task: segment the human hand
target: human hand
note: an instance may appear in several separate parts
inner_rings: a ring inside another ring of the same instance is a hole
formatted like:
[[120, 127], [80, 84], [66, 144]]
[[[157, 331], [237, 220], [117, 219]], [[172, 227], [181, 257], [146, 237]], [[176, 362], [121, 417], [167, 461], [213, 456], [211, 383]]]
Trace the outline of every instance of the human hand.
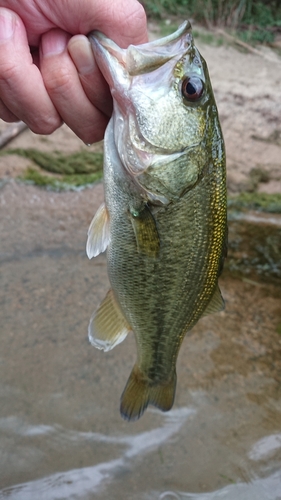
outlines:
[[92, 143], [101, 140], [112, 110], [112, 101], [108, 87], [97, 66], [86, 34], [95, 29], [104, 33], [124, 48], [131, 44], [147, 42], [146, 17], [143, 9], [137, 0], [0, 0], [0, 118], [9, 122], [23, 120], [33, 132], [41, 134], [50, 134], [64, 122], [86, 143]]

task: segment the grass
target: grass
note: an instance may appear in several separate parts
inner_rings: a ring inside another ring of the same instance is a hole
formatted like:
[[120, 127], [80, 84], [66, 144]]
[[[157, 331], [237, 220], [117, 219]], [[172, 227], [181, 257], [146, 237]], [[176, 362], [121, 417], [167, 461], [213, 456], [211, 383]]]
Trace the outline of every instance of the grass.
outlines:
[[224, 39], [220, 36], [219, 35], [208, 32], [193, 30], [193, 35], [195, 39], [196, 40], [200, 40], [203, 44], [216, 46], [220, 46], [224, 44], [225, 43]]
[[[192, 32], [193, 36], [196, 41], [200, 40], [202, 44], [210, 45], [215, 46], [220, 46], [225, 44], [225, 39], [217, 33], [208, 32], [207, 30], [203, 29], [193, 29]], [[164, 37], [174, 32], [179, 28], [179, 24], [171, 23], [167, 23], [166, 20], [160, 20], [157, 22], [160, 32], [159, 36]]]
[[252, 27], [250, 26], [243, 30], [238, 30], [238, 35], [241, 40], [247, 43], [254, 44], [258, 43], [259, 44], [270, 44], [274, 42], [275, 37], [273, 32], [268, 30], [267, 28], [257, 27]]
[[179, 25], [175, 23], [168, 22], [166, 22], [170, 20], [159, 20], [159, 22], [157, 23], [160, 30], [160, 36], [163, 37], [169, 35], [174, 32], [178, 29]]
[[170, 15], [175, 16], [182, 16], [193, 19], [209, 28], [215, 26], [229, 28], [236, 31], [238, 36], [245, 41], [249, 43], [270, 43], [274, 41], [275, 33], [281, 25], [281, 4], [279, 0], [206, 0], [143, 0], [143, 4], [149, 17], [158, 19], [162, 19]]
[[237, 28], [240, 24], [255, 25], [264, 27], [269, 26], [281, 26], [281, 6], [279, 0], [206, 0], [144, 0], [141, 2], [144, 6], [148, 15], [149, 16], [161, 19], [167, 14], [176, 15], [185, 15], [193, 18], [208, 25], [212, 25], [227, 26], [233, 28]]

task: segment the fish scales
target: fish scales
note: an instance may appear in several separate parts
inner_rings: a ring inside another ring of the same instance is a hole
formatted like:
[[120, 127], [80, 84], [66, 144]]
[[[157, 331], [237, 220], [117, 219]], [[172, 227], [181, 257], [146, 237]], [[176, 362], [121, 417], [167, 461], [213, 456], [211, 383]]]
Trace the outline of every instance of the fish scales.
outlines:
[[[107, 248], [108, 274], [112, 288], [99, 310], [93, 314], [89, 328], [89, 339], [97, 347], [107, 351], [123, 340], [129, 331], [135, 332], [137, 347], [137, 361], [121, 398], [121, 415], [128, 420], [139, 418], [149, 403], [165, 411], [171, 408], [174, 398], [176, 379], [176, 362], [180, 346], [185, 336], [202, 316], [223, 309], [223, 301], [218, 286], [218, 277], [221, 272], [226, 251], [226, 193], [224, 144], [205, 62], [193, 45], [188, 22], [169, 39], [165, 63], [159, 60], [157, 69], [157, 42], [137, 47], [140, 54], [143, 48], [156, 51], [152, 70], [150, 57], [145, 77], [145, 50], [140, 64], [142, 73], [138, 76], [136, 66], [132, 77], [126, 70], [126, 60], [130, 55], [130, 49], [121, 49], [103, 35], [96, 33], [90, 37], [98, 64], [110, 86], [114, 100], [114, 112], [105, 134], [104, 169], [105, 205], [93, 220], [89, 232], [87, 248], [88, 255], [92, 257]], [[163, 78], [168, 73], [167, 84], [152, 86], [158, 70], [157, 78]], [[167, 38], [159, 41], [162, 54]], [[187, 100], [182, 91], [186, 84]], [[198, 94], [194, 100], [194, 88]]]
[[[158, 231], [161, 236], [161, 245], [159, 257], [156, 262], [136, 252], [135, 236], [131, 224], [122, 225], [122, 215], [115, 221], [110, 244], [108, 248], [108, 268], [111, 284], [115, 290], [117, 286], [120, 305], [126, 313], [128, 321], [132, 326], [137, 338], [139, 349], [139, 366], [144, 368], [150, 365], [150, 358], [159, 352], [162, 353], [159, 363], [154, 364], [158, 379], [165, 379], [173, 366], [171, 359], [175, 360], [182, 338], [197, 320], [198, 314], [202, 315], [210, 297], [210, 290], [206, 295], [206, 286], [214, 291], [218, 278], [217, 257], [221, 253], [220, 214], [210, 214], [206, 217], [205, 205], [202, 207], [202, 188], [206, 190], [206, 197], [210, 196], [210, 182], [205, 182], [205, 177], [196, 188], [185, 195], [176, 205], [168, 206], [157, 212], [156, 218]], [[157, 350], [150, 349], [150, 341], [156, 338], [158, 342]], [[120, 187], [117, 192], [110, 193], [110, 198], [119, 198]], [[217, 193], [215, 184], [212, 198], [225, 195]], [[184, 235], [182, 229], [183, 219], [185, 228]], [[192, 237], [187, 238], [186, 235], [191, 233]], [[148, 344], [148, 352], [144, 349]], [[126, 246], [122, 244], [126, 240]], [[174, 220], [178, 221], [176, 226]]]

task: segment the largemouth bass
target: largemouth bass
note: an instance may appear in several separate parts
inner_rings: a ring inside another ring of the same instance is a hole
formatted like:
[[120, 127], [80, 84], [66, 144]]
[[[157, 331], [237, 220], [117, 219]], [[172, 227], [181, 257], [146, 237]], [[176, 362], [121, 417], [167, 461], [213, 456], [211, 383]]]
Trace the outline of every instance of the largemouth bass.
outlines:
[[87, 252], [90, 259], [107, 249], [108, 273], [112, 288], [90, 320], [89, 339], [96, 348], [108, 351], [123, 340], [130, 331], [134, 332], [137, 345], [137, 360], [121, 397], [120, 415], [129, 420], [138, 419], [150, 403], [166, 412], [173, 406], [176, 384], [176, 360], [183, 339], [202, 316], [222, 310], [224, 304], [218, 285], [218, 278], [222, 270], [227, 238], [226, 206], [225, 157], [224, 144], [214, 97], [206, 64], [193, 42], [190, 23], [185, 21], [175, 33], [156, 41], [122, 49], [98, 31], [89, 35], [97, 63], [111, 90], [114, 103], [114, 111], [105, 133], [104, 146], [104, 177], [105, 201], [96, 214], [88, 231]]

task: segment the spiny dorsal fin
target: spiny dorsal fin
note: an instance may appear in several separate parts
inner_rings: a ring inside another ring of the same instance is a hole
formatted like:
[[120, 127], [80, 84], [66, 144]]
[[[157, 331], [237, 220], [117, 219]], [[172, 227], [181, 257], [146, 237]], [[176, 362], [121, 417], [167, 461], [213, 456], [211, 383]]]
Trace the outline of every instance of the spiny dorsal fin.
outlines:
[[169, 411], [173, 405], [175, 395], [176, 383], [176, 372], [174, 371], [170, 379], [165, 383], [156, 383], [154, 384], [145, 377], [137, 365], [135, 365], [128, 380], [125, 388], [121, 397], [120, 412], [122, 417], [127, 420], [135, 420], [139, 419], [149, 404], [153, 405], [163, 411]]
[[213, 296], [202, 316], [206, 316], [213, 313], [222, 311], [225, 307], [225, 303], [218, 285], [217, 286]]
[[109, 217], [108, 210], [103, 202], [97, 211], [90, 225], [88, 232], [88, 236], [86, 248], [86, 252], [89, 259], [96, 256], [105, 251], [108, 245], [110, 240], [109, 225]]
[[131, 329], [127, 321], [124, 317], [114, 297], [112, 290], [109, 291], [97, 310], [92, 316], [89, 324], [88, 331], [89, 339], [92, 345], [101, 350], [108, 351], [124, 340]]
[[138, 249], [139, 253], [146, 255], [149, 257], [157, 257], [160, 247], [160, 240], [155, 220], [152, 214], [147, 205], [145, 205], [140, 211], [134, 210], [130, 210], [130, 215], [135, 234]]

